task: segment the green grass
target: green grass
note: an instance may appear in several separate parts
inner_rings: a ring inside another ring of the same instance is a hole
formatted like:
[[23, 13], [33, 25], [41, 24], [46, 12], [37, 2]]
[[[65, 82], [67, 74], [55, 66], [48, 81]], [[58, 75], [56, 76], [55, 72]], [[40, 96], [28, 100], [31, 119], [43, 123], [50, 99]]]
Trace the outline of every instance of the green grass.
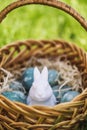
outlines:
[[[70, 16], [64, 12], [53, 8], [52, 7], [36, 5], [29, 5], [17, 9], [11, 12], [3, 22], [1, 23], [0, 28], [0, 46], [13, 42], [17, 40], [34, 39], [62, 39], [76, 44], [87, 51], [87, 33], [80, 25], [77, 21], [76, 21]], [[77, 1], [79, 0], [61, 0], [69, 4], [75, 9], [83, 16], [87, 19], [87, 4], [86, 6], [87, 1], [86, 0], [82, 1], [84, 0]], [[16, 1], [14, 0], [7, 0], [4, 2], [1, 0], [0, 3], [0, 10], [7, 5], [13, 1]]]

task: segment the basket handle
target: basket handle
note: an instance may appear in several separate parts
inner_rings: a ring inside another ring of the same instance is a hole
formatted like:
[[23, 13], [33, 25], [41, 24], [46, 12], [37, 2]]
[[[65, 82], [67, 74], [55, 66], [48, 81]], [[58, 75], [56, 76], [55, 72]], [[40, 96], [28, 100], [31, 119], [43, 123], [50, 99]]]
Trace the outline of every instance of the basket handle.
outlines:
[[25, 5], [32, 4], [36, 4], [47, 5], [52, 7], [57, 8], [64, 11], [76, 19], [87, 32], [87, 21], [77, 12], [71, 7], [68, 5], [64, 3], [59, 1], [60, 0], [19, 0], [17, 1], [12, 3], [6, 7], [1, 11], [0, 12], [0, 22], [2, 22], [5, 17], [6, 17], [8, 13], [17, 8]]

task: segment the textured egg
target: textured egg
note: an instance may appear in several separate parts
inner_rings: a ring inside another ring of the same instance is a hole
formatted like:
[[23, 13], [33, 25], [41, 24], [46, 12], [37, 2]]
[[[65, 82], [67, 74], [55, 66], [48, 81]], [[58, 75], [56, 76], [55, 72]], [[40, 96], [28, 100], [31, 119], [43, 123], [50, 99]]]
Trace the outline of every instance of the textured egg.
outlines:
[[17, 81], [13, 81], [9, 86], [9, 88], [13, 89], [12, 90], [25, 92], [25, 90], [22, 84], [23, 83], [21, 83]]
[[75, 91], [69, 91], [65, 93], [61, 99], [61, 102], [69, 102], [75, 98], [76, 96], [80, 94], [79, 92]]
[[31, 67], [31, 68], [26, 69], [23, 74], [22, 77], [22, 83], [26, 91], [28, 92], [30, 88], [31, 87], [34, 80], [34, 68]]
[[52, 88], [53, 86], [58, 84], [58, 78], [59, 76], [57, 71], [53, 69], [50, 69], [48, 72], [48, 81]]
[[19, 91], [5, 91], [7, 92], [3, 92], [2, 95], [4, 95], [4, 96], [12, 101], [17, 101], [22, 103], [26, 103], [26, 97], [23, 92]]

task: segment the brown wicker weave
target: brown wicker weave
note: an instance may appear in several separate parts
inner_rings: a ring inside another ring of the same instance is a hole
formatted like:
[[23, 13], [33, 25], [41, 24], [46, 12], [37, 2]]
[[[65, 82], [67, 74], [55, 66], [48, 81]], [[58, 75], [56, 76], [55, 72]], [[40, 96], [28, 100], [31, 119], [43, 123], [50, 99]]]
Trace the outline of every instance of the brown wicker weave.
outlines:
[[[81, 73], [82, 71], [83, 73], [82, 77], [83, 79], [83, 85], [84, 91], [72, 101], [68, 103], [62, 103], [57, 105], [53, 107], [49, 107], [41, 106], [40, 107], [36, 106], [28, 106], [24, 104], [16, 102], [15, 103], [0, 95], [0, 130], [80, 130], [80, 125], [82, 121], [86, 118], [87, 114], [87, 88], [86, 90], [87, 84], [87, 53], [75, 45], [73, 44], [69, 44], [68, 42], [56, 40], [51, 41], [47, 40], [42, 40], [38, 41], [34, 40], [27, 40], [25, 41], [18, 41], [12, 44], [5, 46], [1, 49], [0, 50], [0, 67], [2, 67], [6, 69], [11, 71], [14, 70], [18, 70], [26, 66], [27, 61], [28, 61], [31, 56], [40, 57], [58, 57], [58, 56], [66, 54], [71, 63], [76, 65]], [[18, 1], [13, 3], [8, 6], [3, 10], [0, 13], [0, 21], [2, 21], [7, 14], [14, 9], [24, 5], [31, 4], [41, 4], [55, 7], [64, 11], [71, 15], [87, 30], [87, 23], [76, 11], [66, 4], [59, 1], [53, 0], [20, 0]], [[0, 81], [2, 76], [3, 78], [3, 73], [0, 72]], [[36, 46], [33, 48], [31, 47]]]

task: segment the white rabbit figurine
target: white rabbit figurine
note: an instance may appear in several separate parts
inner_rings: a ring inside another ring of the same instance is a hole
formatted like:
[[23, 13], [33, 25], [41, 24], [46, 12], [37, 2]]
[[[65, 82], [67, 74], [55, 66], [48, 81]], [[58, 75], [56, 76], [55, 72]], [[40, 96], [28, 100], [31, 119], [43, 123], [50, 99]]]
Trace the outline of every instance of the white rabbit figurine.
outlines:
[[30, 105], [41, 105], [50, 106], [54, 106], [56, 103], [56, 99], [51, 88], [51, 87], [48, 82], [48, 71], [47, 67], [44, 67], [42, 71], [42, 72], [41, 74], [37, 67], [35, 67], [34, 70], [34, 81], [30, 89], [27, 99], [27, 104]]

